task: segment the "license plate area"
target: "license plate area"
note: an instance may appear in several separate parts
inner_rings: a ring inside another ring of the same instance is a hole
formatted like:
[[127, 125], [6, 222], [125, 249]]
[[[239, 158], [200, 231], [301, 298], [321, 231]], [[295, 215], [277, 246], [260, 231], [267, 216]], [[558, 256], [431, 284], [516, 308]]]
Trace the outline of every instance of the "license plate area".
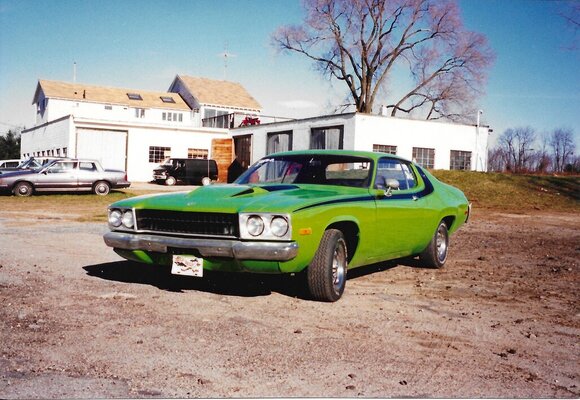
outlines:
[[179, 255], [173, 255], [171, 273], [175, 275], [188, 276], [199, 277], [203, 277], [203, 259], [198, 257], [193, 256]]

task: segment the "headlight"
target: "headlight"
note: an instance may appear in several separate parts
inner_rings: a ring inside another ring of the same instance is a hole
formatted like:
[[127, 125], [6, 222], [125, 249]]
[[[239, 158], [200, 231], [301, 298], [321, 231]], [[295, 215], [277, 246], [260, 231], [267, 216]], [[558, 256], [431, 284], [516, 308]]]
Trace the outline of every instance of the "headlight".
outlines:
[[128, 210], [124, 212], [122, 218], [122, 224], [126, 227], [131, 229], [134, 225], [134, 221], [133, 212], [132, 210]]
[[260, 216], [254, 215], [248, 218], [246, 225], [248, 233], [253, 236], [259, 236], [264, 230], [264, 222], [263, 220]]
[[289, 227], [288, 223], [286, 219], [280, 216], [278, 216], [273, 218], [270, 224], [270, 230], [273, 235], [277, 237], [283, 237], [287, 232]]
[[121, 211], [117, 210], [113, 210], [111, 211], [110, 211], [108, 220], [109, 224], [115, 227], [119, 227], [121, 225], [122, 221], [122, 216]]
[[292, 234], [292, 227], [290, 215], [286, 214], [256, 213], [239, 213], [239, 222], [240, 238], [244, 240], [291, 240]]

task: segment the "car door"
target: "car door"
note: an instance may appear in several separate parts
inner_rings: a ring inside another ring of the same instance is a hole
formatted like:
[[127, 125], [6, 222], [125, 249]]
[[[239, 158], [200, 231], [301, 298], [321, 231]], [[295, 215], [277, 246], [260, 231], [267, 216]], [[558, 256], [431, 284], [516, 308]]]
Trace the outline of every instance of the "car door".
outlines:
[[40, 171], [36, 176], [35, 189], [41, 191], [49, 190], [54, 191], [63, 190], [61, 191], [77, 190], [78, 162], [67, 160], [58, 160]]
[[78, 171], [78, 190], [91, 190], [93, 185], [96, 181], [100, 179], [97, 167], [94, 162], [88, 161], [80, 161]]
[[378, 161], [374, 189], [384, 190], [382, 195], [377, 196], [376, 203], [375, 249], [374, 258], [377, 261], [407, 256], [412, 254], [416, 247], [416, 233], [421, 230], [425, 200], [421, 194], [424, 187], [423, 181], [417, 178], [417, 174], [408, 162], [390, 157], [383, 157]]

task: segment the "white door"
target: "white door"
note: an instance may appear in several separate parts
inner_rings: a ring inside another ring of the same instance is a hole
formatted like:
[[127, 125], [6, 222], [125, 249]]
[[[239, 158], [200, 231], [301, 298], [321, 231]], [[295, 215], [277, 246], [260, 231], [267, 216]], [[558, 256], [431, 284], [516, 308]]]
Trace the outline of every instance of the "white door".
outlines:
[[99, 130], [95, 129], [77, 128], [77, 158], [92, 159], [98, 160], [105, 169], [114, 169], [126, 171], [127, 137], [127, 131]]

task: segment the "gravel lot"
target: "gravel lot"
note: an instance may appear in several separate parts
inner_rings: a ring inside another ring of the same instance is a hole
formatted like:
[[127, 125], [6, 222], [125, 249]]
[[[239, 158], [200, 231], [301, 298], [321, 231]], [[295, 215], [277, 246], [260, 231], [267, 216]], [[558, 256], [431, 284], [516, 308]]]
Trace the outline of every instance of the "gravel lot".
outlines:
[[57, 203], [52, 209], [32, 211], [5, 210], [0, 202], [0, 398], [255, 397], [580, 397], [580, 256], [580, 215], [574, 214], [537, 213], [530, 215], [474, 212], [473, 219], [452, 238], [450, 257], [444, 270], [421, 269], [410, 259], [352, 270], [344, 297], [335, 304], [310, 302], [302, 292], [300, 277], [212, 274], [203, 279], [174, 277], [165, 270], [124, 261], [103, 243], [102, 235], [107, 229], [103, 223], [71, 221], [60, 216]]

